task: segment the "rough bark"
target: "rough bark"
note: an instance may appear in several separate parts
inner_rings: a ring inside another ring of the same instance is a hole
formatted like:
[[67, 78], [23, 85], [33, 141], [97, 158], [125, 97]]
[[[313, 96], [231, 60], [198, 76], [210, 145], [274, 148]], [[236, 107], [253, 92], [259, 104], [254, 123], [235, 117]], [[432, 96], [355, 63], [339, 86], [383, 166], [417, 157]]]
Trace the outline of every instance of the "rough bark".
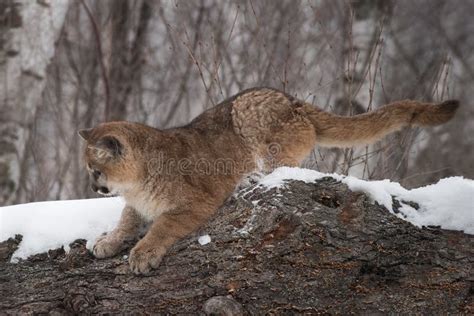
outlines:
[[[259, 187], [250, 187], [229, 200], [201, 231], [177, 243], [165, 257], [160, 267], [151, 276], [137, 277], [129, 272], [125, 252], [115, 258], [104, 260], [94, 259], [85, 248], [83, 240], [74, 242], [68, 255], [61, 249], [38, 255], [18, 264], [6, 263], [19, 239], [5, 242], [0, 247], [0, 309], [5, 314], [30, 313], [120, 313], [220, 314], [225, 315], [248, 314], [315, 314], [320, 313], [393, 314], [453, 314], [474, 312], [474, 289], [473, 264], [474, 237], [460, 232], [448, 231], [433, 227], [420, 229], [394, 216], [381, 206], [371, 203], [364, 194], [350, 191], [345, 185], [328, 178], [310, 184], [292, 180], [283, 188], [266, 191]], [[212, 239], [211, 243], [201, 246], [195, 241], [199, 233], [208, 233]]]

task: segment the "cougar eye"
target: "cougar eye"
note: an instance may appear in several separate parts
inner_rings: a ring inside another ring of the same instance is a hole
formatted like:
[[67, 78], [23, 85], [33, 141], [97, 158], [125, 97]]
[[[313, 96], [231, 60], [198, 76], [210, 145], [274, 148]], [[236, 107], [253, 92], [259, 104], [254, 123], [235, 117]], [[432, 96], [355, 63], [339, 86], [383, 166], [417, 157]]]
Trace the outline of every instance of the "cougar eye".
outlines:
[[98, 170], [93, 170], [93, 177], [97, 179], [97, 178], [101, 176], [102, 173]]

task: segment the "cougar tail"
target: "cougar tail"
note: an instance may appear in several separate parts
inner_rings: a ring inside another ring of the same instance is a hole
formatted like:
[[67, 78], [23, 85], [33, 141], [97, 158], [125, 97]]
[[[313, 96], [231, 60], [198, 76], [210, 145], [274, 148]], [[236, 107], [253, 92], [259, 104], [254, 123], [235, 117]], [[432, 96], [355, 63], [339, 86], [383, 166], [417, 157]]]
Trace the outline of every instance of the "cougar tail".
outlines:
[[374, 111], [359, 115], [348, 117], [335, 115], [307, 105], [305, 109], [311, 122], [314, 124], [316, 132], [316, 142], [318, 146], [333, 147], [351, 147], [355, 145], [363, 145], [373, 143], [390, 133], [397, 131], [406, 126], [419, 126], [423, 127], [434, 126], [445, 123], [453, 117], [459, 105], [459, 101], [455, 100], [451, 100], [445, 101], [439, 104], [418, 102], [419, 101], [406, 100], [395, 102], [381, 107]]

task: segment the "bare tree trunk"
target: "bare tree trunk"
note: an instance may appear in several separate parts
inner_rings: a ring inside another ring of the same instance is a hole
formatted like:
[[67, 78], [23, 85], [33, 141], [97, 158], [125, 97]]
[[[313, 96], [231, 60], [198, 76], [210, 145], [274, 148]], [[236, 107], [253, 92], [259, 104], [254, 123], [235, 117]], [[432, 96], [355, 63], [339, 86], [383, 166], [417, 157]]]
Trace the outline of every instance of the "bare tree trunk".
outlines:
[[5, 0], [0, 5], [0, 99], [2, 119], [0, 142], [2, 143], [0, 154], [0, 204], [7, 204], [13, 201], [21, 201], [24, 192], [29, 166], [30, 153], [28, 145], [32, 144], [29, 140], [37, 108], [40, 106], [41, 95], [45, 86], [46, 69], [55, 51], [55, 42], [58, 38], [63, 24], [69, 1], [65, 0], [51, 2], [43, 1], [15, 0]]
[[[106, 120], [124, 120], [126, 117], [129, 97], [134, 87], [138, 86], [141, 76], [141, 66], [143, 62], [143, 52], [147, 38], [147, 29], [151, 16], [152, 7], [148, 1], [143, 1], [140, 5], [140, 10], [132, 10], [130, 1], [124, 0], [114, 0], [111, 9], [111, 35], [110, 40], [111, 46], [109, 72], [110, 88], [110, 98], [108, 106], [111, 108], [106, 111]], [[134, 11], [138, 11], [137, 23], [134, 22]], [[135, 24], [137, 25], [136, 30], [133, 29]]]
[[[290, 182], [286, 189], [263, 190], [254, 186], [229, 200], [200, 232], [210, 234], [212, 242], [201, 247], [196, 240], [196, 234], [177, 243], [165, 257], [161, 265], [151, 276], [137, 277], [130, 273], [125, 252], [115, 258], [104, 260], [94, 259], [85, 248], [84, 240], [73, 243], [68, 255], [61, 249], [33, 257], [19, 264], [0, 263], [0, 312], [7, 314], [29, 313], [84, 314], [108, 313], [195, 314], [204, 312], [215, 315], [270, 314], [454, 314], [474, 312], [473, 280], [474, 236], [452, 231], [445, 231], [434, 227], [419, 229], [391, 214], [381, 206], [372, 204], [365, 195], [349, 191], [346, 186], [331, 179], [323, 179], [315, 183]], [[19, 240], [11, 240], [0, 244], [0, 261], [7, 261]]]

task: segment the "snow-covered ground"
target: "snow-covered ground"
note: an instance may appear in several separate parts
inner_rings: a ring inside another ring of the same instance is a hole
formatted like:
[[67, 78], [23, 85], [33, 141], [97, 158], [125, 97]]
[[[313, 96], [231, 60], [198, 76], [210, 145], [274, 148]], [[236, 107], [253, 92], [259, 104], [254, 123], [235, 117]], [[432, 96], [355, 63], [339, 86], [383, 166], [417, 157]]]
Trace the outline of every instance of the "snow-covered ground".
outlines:
[[[14, 254], [12, 261], [63, 246], [67, 249], [67, 245], [78, 238], [87, 239], [89, 249], [97, 237], [113, 228], [117, 222], [124, 204], [123, 200], [119, 198], [103, 198], [97, 199], [31, 203], [0, 208], [0, 242], [18, 234], [23, 235], [23, 239], [18, 250]], [[376, 181], [366, 181], [351, 177], [347, 177], [335, 174], [326, 174], [307, 169], [282, 167], [258, 181], [260, 185], [269, 188], [285, 186], [285, 180], [293, 179], [309, 182], [313, 182], [318, 179], [329, 176], [345, 183], [354, 191], [364, 191], [375, 201], [385, 206], [389, 211], [393, 212], [392, 203], [392, 196], [396, 196], [397, 200], [415, 202], [420, 206], [419, 211], [404, 203], [396, 215], [417, 226], [430, 225], [438, 225], [446, 229], [461, 230], [469, 234], [474, 234], [474, 181], [460, 177], [453, 177], [440, 180], [438, 183], [424, 187], [410, 190], [404, 188], [399, 184], [388, 180]], [[200, 237], [199, 242], [203, 245], [211, 241], [208, 235]]]

